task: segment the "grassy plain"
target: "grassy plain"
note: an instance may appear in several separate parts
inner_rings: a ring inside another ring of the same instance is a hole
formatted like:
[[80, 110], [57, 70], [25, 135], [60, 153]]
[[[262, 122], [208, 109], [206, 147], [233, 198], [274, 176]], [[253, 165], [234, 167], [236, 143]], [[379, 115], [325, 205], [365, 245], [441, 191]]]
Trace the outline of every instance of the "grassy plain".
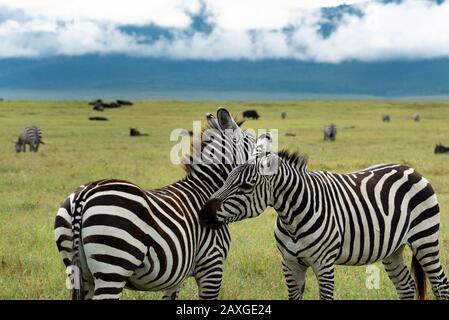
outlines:
[[[247, 128], [279, 128], [279, 146], [301, 151], [309, 155], [309, 170], [354, 171], [377, 163], [396, 162], [413, 166], [432, 183], [437, 193], [442, 208], [441, 257], [445, 269], [449, 274], [449, 160], [448, 156], [432, 154], [436, 142], [449, 143], [449, 102], [368, 101], [301, 101], [267, 102], [212, 101], [206, 102], [178, 101], [141, 101], [130, 107], [108, 110], [101, 114], [109, 118], [109, 122], [93, 122], [86, 119], [97, 114], [88, 107], [85, 101], [0, 101], [0, 299], [66, 299], [70, 296], [65, 287], [65, 272], [54, 242], [53, 229], [54, 217], [61, 201], [79, 185], [99, 178], [119, 178], [128, 180], [147, 188], [156, 188], [176, 181], [184, 176], [183, 169], [169, 162], [169, 152], [175, 142], [169, 140], [170, 131], [175, 128], [192, 128], [192, 120], [205, 120], [205, 112], [214, 112], [219, 105], [226, 105], [235, 115], [246, 109], [257, 109], [261, 116], [259, 120], [247, 120], [243, 126]], [[287, 294], [273, 237], [275, 213], [270, 209], [258, 218], [231, 225], [232, 245], [225, 269], [221, 299], [285, 299]], [[336, 299], [396, 299], [396, 292], [382, 269], [380, 289], [367, 290], [365, 286], [367, 268], [363, 267], [336, 267]], [[33, 124], [43, 127], [45, 143], [37, 154], [15, 154], [13, 142], [24, 127]], [[330, 122], [336, 123], [339, 131], [335, 143], [323, 142], [321, 132], [323, 125]], [[190, 278], [181, 289], [180, 299], [196, 299], [197, 294], [195, 281]], [[318, 292], [313, 273], [308, 271], [305, 299], [318, 299]], [[161, 293], [135, 292], [125, 290], [124, 299], [160, 299]], [[140, 131], [149, 133], [148, 137], [132, 138], [128, 135], [130, 127], [137, 127]], [[381, 123], [381, 113], [391, 114], [391, 123]], [[413, 122], [412, 114], [420, 112], [422, 122]], [[280, 118], [280, 111], [288, 112], [285, 121]], [[295, 137], [284, 136], [286, 132], [295, 133]]]

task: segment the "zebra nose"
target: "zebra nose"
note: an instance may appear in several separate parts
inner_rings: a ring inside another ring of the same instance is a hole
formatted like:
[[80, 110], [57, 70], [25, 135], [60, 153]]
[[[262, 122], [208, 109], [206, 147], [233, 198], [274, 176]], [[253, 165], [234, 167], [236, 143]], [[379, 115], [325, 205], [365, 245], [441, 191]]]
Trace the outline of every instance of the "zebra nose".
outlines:
[[221, 200], [217, 199], [210, 199], [210, 200], [206, 202], [204, 206], [201, 209], [199, 213], [199, 220], [201, 225], [204, 226], [212, 228], [218, 228], [223, 224], [217, 220], [217, 216], [216, 214], [219, 209], [220, 209], [222, 202]]

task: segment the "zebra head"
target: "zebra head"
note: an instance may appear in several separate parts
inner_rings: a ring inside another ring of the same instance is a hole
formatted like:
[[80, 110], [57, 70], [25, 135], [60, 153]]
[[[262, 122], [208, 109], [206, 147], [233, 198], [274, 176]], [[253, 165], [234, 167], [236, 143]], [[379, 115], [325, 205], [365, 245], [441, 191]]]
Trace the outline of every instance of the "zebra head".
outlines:
[[200, 132], [192, 131], [191, 135], [189, 152], [182, 161], [183, 166], [188, 175], [192, 175], [202, 180], [206, 180], [217, 187], [212, 192], [222, 185], [229, 174], [238, 164], [244, 163], [248, 160], [252, 153], [255, 145], [255, 138], [251, 131], [245, 130], [240, 127], [243, 121], [236, 121], [225, 108], [221, 107], [217, 111], [217, 115], [216, 119], [212, 114], [207, 113], [207, 120], [208, 126]]
[[20, 153], [22, 150], [22, 143], [21, 145], [20, 141], [14, 142], [15, 144], [15, 149], [17, 153]]
[[280, 158], [271, 150], [272, 146], [271, 136], [264, 134], [258, 138], [254, 152], [252, 156], [247, 162], [236, 167], [229, 175], [225, 183], [218, 191], [213, 194], [200, 211], [200, 222], [204, 225], [214, 228], [221, 226], [222, 224], [259, 216], [268, 206], [272, 205], [273, 183], [277, 174], [279, 165]]

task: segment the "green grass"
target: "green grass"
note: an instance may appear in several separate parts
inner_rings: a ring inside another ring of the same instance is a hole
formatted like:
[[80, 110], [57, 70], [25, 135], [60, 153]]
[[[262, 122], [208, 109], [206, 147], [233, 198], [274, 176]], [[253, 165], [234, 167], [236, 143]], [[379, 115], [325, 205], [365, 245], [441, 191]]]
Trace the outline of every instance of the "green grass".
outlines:
[[[219, 105], [226, 105], [234, 114], [249, 108], [256, 108], [261, 115], [261, 119], [245, 121], [244, 128], [279, 128], [279, 146], [301, 151], [309, 155], [309, 169], [321, 169], [343, 172], [354, 171], [377, 163], [398, 162], [413, 166], [432, 183], [437, 193], [442, 208], [441, 257], [445, 271], [449, 272], [449, 162], [448, 156], [433, 154], [434, 145], [440, 141], [449, 145], [449, 102], [331, 101], [260, 102], [222, 102], [143, 101], [133, 106], [104, 112], [110, 122], [93, 122], [86, 119], [95, 114], [84, 102], [34, 101], [2, 101], [0, 105], [0, 299], [66, 299], [70, 296], [65, 287], [65, 271], [54, 242], [53, 227], [54, 217], [61, 201], [80, 184], [100, 178], [119, 178], [129, 180], [146, 188], [155, 188], [169, 184], [183, 177], [183, 170], [169, 161], [170, 148], [176, 143], [169, 140], [171, 130], [179, 127], [191, 129], [192, 120], [205, 120], [205, 112], [214, 112]], [[221, 299], [286, 299], [287, 293], [273, 236], [275, 213], [271, 209], [258, 218], [231, 225], [232, 245], [225, 267]], [[396, 299], [396, 293], [385, 272], [381, 271], [381, 285], [379, 290], [365, 289], [366, 267], [337, 267], [335, 298], [340, 299]], [[12, 142], [24, 127], [33, 124], [43, 127], [45, 143], [37, 154], [16, 154]], [[323, 125], [334, 121], [339, 129], [336, 143], [323, 142], [321, 132]], [[195, 280], [189, 279], [182, 287], [180, 299], [197, 299]], [[313, 274], [308, 271], [305, 299], [318, 299], [318, 290]], [[136, 292], [125, 290], [124, 299], [159, 299], [162, 293]], [[131, 126], [148, 133], [149, 137], [131, 138], [127, 135]], [[381, 123], [381, 113], [390, 113], [392, 123]], [[420, 112], [423, 121], [416, 123], [411, 120], [414, 112]], [[280, 120], [280, 111], [287, 111], [287, 119]], [[286, 131], [295, 133], [297, 137], [285, 137]]]

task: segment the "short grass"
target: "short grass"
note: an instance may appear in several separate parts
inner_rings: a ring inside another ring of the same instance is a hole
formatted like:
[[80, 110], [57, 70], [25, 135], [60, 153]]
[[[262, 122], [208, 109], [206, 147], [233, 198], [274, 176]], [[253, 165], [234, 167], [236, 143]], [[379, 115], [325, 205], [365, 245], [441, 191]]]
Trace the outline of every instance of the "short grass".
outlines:
[[[176, 181], [184, 175], [183, 170], [169, 161], [170, 148], [176, 143], [168, 139], [173, 128], [191, 128], [193, 120], [204, 120], [205, 112], [214, 112], [219, 105], [225, 105], [236, 114], [248, 108], [256, 108], [262, 117], [258, 120], [247, 120], [243, 126], [247, 128], [271, 128], [279, 130], [279, 148], [298, 149], [309, 155], [309, 169], [321, 169], [343, 172], [354, 171], [377, 163], [394, 162], [407, 164], [414, 167], [431, 181], [438, 195], [442, 208], [441, 256], [444, 267], [449, 272], [449, 162], [448, 156], [433, 154], [434, 145], [440, 141], [449, 145], [449, 102], [334, 101], [242, 102], [226, 101], [197, 102], [173, 101], [141, 101], [130, 107], [106, 111], [101, 114], [110, 118], [109, 122], [94, 122], [86, 120], [89, 116], [98, 115], [87, 106], [85, 101], [1, 101], [0, 106], [0, 299], [68, 299], [70, 294], [65, 288], [65, 272], [54, 243], [53, 228], [54, 217], [61, 201], [80, 184], [99, 178], [119, 178], [129, 180], [146, 188], [156, 188]], [[232, 245], [225, 268], [221, 299], [285, 299], [287, 294], [273, 237], [275, 213], [271, 209], [258, 218], [231, 225]], [[382, 269], [380, 289], [366, 289], [367, 269], [363, 267], [337, 267], [335, 298], [340, 299], [395, 299], [397, 294]], [[43, 127], [45, 143], [37, 154], [16, 154], [12, 143], [24, 127], [33, 124]], [[323, 125], [330, 122], [336, 123], [339, 129], [336, 143], [323, 142], [321, 132]], [[313, 274], [308, 271], [305, 299], [318, 299], [318, 290]], [[196, 283], [190, 278], [182, 288], [180, 298], [185, 299], [197, 299]], [[162, 293], [133, 292], [125, 290], [124, 299], [159, 299]], [[132, 138], [128, 136], [130, 126], [148, 133], [150, 137]], [[381, 123], [381, 113], [389, 113], [392, 118], [392, 123]], [[421, 114], [422, 122], [413, 122], [412, 115], [417, 111]], [[280, 118], [280, 111], [288, 112], [285, 121]], [[295, 133], [295, 137], [284, 136], [286, 132]]]

